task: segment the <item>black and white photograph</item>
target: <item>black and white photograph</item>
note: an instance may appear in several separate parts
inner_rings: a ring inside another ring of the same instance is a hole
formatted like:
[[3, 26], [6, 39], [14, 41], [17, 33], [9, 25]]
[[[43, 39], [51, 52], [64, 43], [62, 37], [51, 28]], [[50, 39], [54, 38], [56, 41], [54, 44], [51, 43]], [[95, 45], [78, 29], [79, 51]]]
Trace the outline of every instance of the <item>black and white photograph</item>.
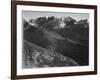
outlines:
[[12, 54], [11, 58], [12, 64], [11, 63], [12, 78], [15, 79], [43, 78], [48, 77], [72, 76], [79, 75], [85, 75], [96, 74], [97, 72], [97, 21], [97, 15], [96, 17], [97, 11], [97, 7], [94, 5], [86, 5], [70, 4], [52, 3], [34, 2], [26, 1], [28, 2], [22, 1], [15, 1], [13, 2], [12, 3], [12, 15], [11, 38], [11, 54]]
[[60, 12], [56, 12], [30, 11], [22, 11], [23, 33], [23, 49], [22, 67], [23, 69], [28, 68], [35, 68], [52, 67], [63, 67], [80, 66], [85, 66], [89, 65], [89, 14], [87, 13], [76, 13]]

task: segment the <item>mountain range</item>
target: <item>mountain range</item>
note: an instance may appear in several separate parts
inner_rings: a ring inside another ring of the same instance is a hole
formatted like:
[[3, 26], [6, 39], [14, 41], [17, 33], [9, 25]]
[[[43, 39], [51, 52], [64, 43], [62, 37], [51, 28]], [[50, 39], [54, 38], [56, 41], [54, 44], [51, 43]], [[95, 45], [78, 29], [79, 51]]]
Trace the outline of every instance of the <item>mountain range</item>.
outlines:
[[74, 24], [73, 25], [73, 21], [69, 20], [70, 21], [72, 22], [66, 22], [67, 24], [66, 26], [66, 23], [64, 28], [56, 28], [56, 29], [51, 26], [52, 28], [46, 26], [44, 27], [42, 22], [42, 26], [40, 26], [34, 22], [34, 25], [31, 25], [30, 22], [27, 21], [23, 19], [24, 21], [24, 34], [23, 32], [24, 36], [24, 40], [26, 40], [32, 43], [33, 44], [37, 45], [41, 47], [49, 50], [55, 52], [60, 53], [64, 56], [71, 58], [75, 61], [80, 65], [88, 65], [89, 57], [89, 26], [87, 20], [81, 20]]

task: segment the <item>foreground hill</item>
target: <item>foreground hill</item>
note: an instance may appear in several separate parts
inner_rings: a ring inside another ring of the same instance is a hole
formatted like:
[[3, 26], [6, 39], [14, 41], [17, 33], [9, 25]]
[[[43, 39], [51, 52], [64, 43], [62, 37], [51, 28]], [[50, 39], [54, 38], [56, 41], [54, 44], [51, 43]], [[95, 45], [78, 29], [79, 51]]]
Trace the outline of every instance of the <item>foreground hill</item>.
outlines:
[[61, 67], [68, 66], [78, 66], [78, 64], [72, 59], [66, 56], [66, 57], [59, 53], [55, 52], [49, 50], [36, 45], [31, 43], [28, 41], [24, 40], [24, 44], [22, 45], [24, 45], [23, 52], [23, 68], [27, 68], [42, 67], [59, 67], [63, 66]]

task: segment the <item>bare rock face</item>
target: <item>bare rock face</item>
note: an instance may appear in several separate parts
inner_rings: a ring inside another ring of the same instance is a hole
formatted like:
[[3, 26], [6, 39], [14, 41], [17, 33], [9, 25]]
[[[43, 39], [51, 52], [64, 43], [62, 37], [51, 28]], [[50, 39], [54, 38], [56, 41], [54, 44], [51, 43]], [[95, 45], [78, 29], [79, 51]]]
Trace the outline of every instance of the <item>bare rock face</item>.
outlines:
[[23, 47], [24, 45], [23, 50], [23, 66], [21, 67], [25, 68], [29, 68], [40, 67], [60, 67], [63, 66], [61, 67], [70, 66], [78, 66], [78, 64], [72, 59], [68, 57], [66, 57], [59, 53], [52, 51], [49, 50], [36, 45], [29, 42], [25, 40], [24, 41]]

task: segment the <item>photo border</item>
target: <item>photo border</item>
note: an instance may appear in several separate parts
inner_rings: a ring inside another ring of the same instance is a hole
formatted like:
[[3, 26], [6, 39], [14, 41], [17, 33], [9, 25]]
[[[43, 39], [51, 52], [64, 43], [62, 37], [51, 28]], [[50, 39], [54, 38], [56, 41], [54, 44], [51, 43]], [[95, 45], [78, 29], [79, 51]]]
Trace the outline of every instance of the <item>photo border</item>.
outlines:
[[[50, 77], [54, 77], [69, 76], [88, 75], [97, 74], [97, 6], [95, 5], [88, 5], [72, 4], [56, 3], [41, 2], [25, 1], [11, 1], [11, 79], [13, 80], [18, 79], [22, 79], [37, 78], [41, 78]], [[94, 71], [79, 72], [63, 73], [58, 73], [46, 74], [26, 75], [17, 75], [17, 5], [25, 5], [42, 6], [57, 7], [70, 8], [74, 8], [89, 9], [93, 9], [94, 11]]]

